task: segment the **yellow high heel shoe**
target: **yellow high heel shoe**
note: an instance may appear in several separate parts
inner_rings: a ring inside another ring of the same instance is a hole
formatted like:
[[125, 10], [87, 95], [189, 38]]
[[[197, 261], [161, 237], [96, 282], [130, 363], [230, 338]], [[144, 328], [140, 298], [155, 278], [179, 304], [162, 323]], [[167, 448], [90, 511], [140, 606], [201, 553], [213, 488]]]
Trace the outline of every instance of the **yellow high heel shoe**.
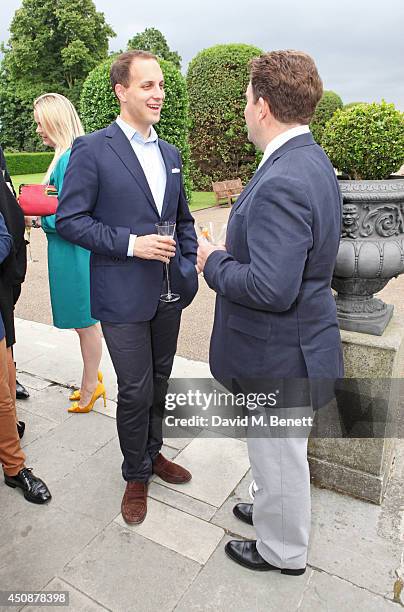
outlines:
[[[77, 390], [76, 390], [69, 396], [69, 400], [74, 401], [79, 401], [80, 399], [80, 389]], [[101, 371], [98, 371], [98, 380], [99, 382], [103, 382], [103, 375]]]
[[91, 398], [89, 403], [85, 406], [80, 406], [78, 402], [74, 402], [68, 410], [68, 412], [77, 413], [88, 413], [93, 409], [94, 405], [98, 398], [103, 397], [104, 401], [104, 407], [106, 407], [106, 393], [104, 384], [102, 382], [98, 382], [97, 386]]

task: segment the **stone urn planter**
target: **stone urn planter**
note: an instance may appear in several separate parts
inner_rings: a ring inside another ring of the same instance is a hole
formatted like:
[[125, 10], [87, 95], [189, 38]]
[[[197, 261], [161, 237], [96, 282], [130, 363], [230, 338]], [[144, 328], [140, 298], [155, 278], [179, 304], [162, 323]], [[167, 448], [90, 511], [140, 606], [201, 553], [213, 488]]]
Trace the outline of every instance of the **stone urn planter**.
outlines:
[[363, 103], [337, 111], [326, 125], [321, 144], [335, 167], [350, 179], [340, 181], [343, 203], [342, 234], [332, 284], [333, 289], [337, 292], [336, 298], [338, 318], [341, 330], [361, 332], [376, 335], [382, 335], [393, 314], [393, 307], [374, 297], [392, 278], [404, 272], [404, 180], [388, 178], [400, 168], [404, 160], [404, 115], [391, 104], [383, 103]]
[[385, 304], [381, 299], [374, 297], [391, 279], [404, 272], [404, 179], [393, 179], [389, 180], [340, 180], [340, 187], [343, 199], [343, 211], [341, 240], [332, 285], [333, 289], [337, 292], [336, 298], [338, 318], [341, 329], [378, 335], [382, 335], [393, 314], [393, 306]]

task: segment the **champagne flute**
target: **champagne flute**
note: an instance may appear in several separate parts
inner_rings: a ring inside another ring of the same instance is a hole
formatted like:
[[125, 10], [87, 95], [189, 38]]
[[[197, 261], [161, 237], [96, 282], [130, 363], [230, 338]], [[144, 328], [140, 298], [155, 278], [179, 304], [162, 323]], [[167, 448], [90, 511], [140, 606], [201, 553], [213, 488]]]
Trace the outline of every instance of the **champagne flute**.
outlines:
[[227, 225], [226, 223], [209, 221], [203, 223], [199, 223], [199, 234], [207, 240], [212, 244], [216, 246], [224, 245], [225, 241]]
[[[172, 293], [171, 288], [169, 274], [169, 263], [165, 263], [166, 276], [167, 288], [167, 293], [160, 294], [160, 301], [168, 303], [175, 302], [180, 299], [180, 294]], [[156, 224], [157, 234], [163, 236], [168, 236], [172, 238], [174, 237], [176, 223], [171, 221], [163, 221]]]

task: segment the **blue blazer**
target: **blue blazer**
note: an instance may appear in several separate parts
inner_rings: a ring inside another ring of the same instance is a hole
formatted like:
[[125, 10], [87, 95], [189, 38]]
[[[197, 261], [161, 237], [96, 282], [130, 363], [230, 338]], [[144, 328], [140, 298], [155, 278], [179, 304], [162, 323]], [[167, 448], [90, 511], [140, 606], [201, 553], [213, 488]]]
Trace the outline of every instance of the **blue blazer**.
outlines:
[[342, 353], [335, 303], [330, 286], [340, 239], [341, 215], [341, 198], [334, 170], [326, 155], [308, 133], [291, 139], [273, 153], [253, 177], [233, 206], [227, 230], [226, 251], [216, 251], [208, 257], [204, 273], [207, 282], [217, 293], [214, 325], [210, 349], [210, 362], [212, 373], [218, 380], [276, 378], [336, 378], [343, 375]]
[[127, 138], [115, 122], [106, 128], [79, 138], [73, 144], [69, 163], [64, 178], [63, 190], [56, 216], [56, 230], [62, 237], [91, 251], [90, 265], [91, 311], [93, 318], [112, 323], [126, 323], [150, 320], [155, 316], [164, 282], [164, 266], [161, 262], [126, 256], [130, 234], [144, 235], [156, 233], [155, 224], [161, 220], [176, 221], [176, 254], [170, 263], [170, 277], [173, 291], [180, 294], [181, 299], [177, 304], [177, 308], [183, 308], [191, 302], [197, 290], [198, 282], [195, 268], [197, 243], [193, 222], [186, 199], [180, 172], [172, 173], [173, 169], [182, 167], [179, 151], [173, 146], [162, 140], [158, 142], [167, 171], [167, 181], [161, 219], [142, 168]]

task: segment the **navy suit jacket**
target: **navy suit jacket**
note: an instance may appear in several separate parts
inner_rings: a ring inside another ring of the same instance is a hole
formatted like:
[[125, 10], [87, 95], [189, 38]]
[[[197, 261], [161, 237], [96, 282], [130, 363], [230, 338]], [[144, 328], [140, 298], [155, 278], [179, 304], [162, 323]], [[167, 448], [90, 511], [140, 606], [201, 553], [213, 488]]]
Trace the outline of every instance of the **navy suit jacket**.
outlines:
[[209, 286], [217, 292], [214, 326], [211, 339], [210, 362], [212, 373], [219, 380], [276, 378], [336, 378], [343, 375], [342, 353], [335, 303], [330, 286], [340, 239], [341, 215], [341, 198], [335, 173], [329, 159], [308, 133], [291, 139], [273, 153], [256, 173], [233, 206], [228, 225], [225, 251], [215, 251], [207, 259], [204, 275]]
[[62, 237], [91, 251], [90, 265], [91, 277], [91, 312], [93, 317], [102, 321], [114, 323], [126, 323], [150, 320], [155, 316], [164, 282], [164, 264], [158, 261], [126, 256], [130, 234], [144, 235], [157, 233], [155, 224], [162, 220], [176, 221], [176, 254], [170, 263], [170, 275], [172, 290], [180, 294], [181, 299], [177, 304], [177, 308], [183, 308], [191, 302], [197, 290], [198, 282], [195, 268], [197, 244], [193, 219], [189, 211], [184, 191], [181, 172], [172, 173], [173, 169], [182, 167], [179, 151], [173, 146], [162, 140], [157, 140], [166, 167], [167, 181], [161, 219], [142, 168], [127, 138], [115, 122], [106, 128], [77, 139], [73, 145], [56, 216], [56, 230]]

